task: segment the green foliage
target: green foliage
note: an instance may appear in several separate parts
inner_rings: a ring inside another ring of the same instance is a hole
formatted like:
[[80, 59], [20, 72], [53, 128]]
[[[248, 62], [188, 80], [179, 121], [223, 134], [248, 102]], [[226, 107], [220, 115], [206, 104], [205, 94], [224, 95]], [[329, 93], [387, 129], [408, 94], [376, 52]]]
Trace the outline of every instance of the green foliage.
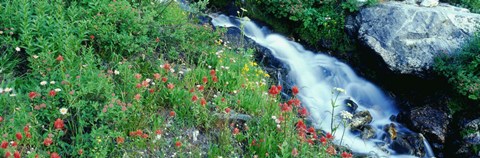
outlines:
[[[294, 30], [295, 33], [299, 35], [301, 39], [314, 46], [318, 46], [321, 42], [325, 47], [336, 50], [346, 50], [351, 49], [351, 42], [344, 31], [345, 17], [349, 14], [359, 10], [359, 8], [362, 4], [355, 0], [330, 0], [326, 1], [306, 0], [297, 1], [289, 0], [267, 0], [263, 1], [251, 0], [246, 4], [250, 3], [255, 5], [247, 5], [248, 10], [260, 10], [255, 8], [260, 8], [270, 16], [276, 19], [277, 23], [293, 23], [289, 28]], [[259, 12], [255, 12], [248, 15], [255, 18]], [[366, 3], [370, 5], [375, 4], [375, 0], [371, 0]], [[271, 25], [275, 25], [275, 21], [274, 23]]]
[[473, 100], [477, 100], [480, 99], [480, 41], [480, 36], [477, 34], [463, 49], [459, 54], [451, 57], [441, 57], [436, 59], [435, 66], [435, 70], [441, 74], [448, 78], [449, 82], [456, 88], [459, 93]]
[[480, 13], [480, 1], [476, 0], [440, 0], [443, 2], [450, 3], [462, 7], [470, 9], [470, 11], [476, 13]]

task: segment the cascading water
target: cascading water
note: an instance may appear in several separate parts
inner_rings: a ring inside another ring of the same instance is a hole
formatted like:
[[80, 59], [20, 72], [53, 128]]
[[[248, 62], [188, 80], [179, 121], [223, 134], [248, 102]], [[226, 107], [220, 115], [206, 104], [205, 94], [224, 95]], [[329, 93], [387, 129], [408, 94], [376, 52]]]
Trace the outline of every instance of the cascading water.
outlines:
[[[342, 125], [336, 129], [337, 133], [334, 142], [346, 146], [354, 152], [368, 154], [372, 152], [379, 156], [399, 157], [412, 156], [408, 155], [399, 155], [393, 150], [388, 148], [382, 149], [378, 145], [385, 141], [386, 132], [384, 130], [385, 125], [394, 124], [399, 132], [411, 132], [399, 124], [390, 120], [390, 117], [398, 113], [393, 103], [373, 84], [358, 77], [350, 67], [334, 58], [323, 54], [316, 54], [303, 48], [300, 44], [288, 40], [283, 36], [276, 34], [267, 34], [254, 23], [245, 18], [240, 18], [228, 17], [224, 15], [210, 15], [213, 25], [219, 27], [234, 27], [242, 30], [245, 36], [253, 40], [260, 45], [270, 50], [274, 57], [283, 62], [289, 69], [289, 76], [293, 83], [300, 88], [300, 92], [298, 96], [302, 103], [309, 111], [312, 122], [315, 127], [328, 132], [332, 132], [331, 120], [333, 111], [337, 121], [339, 120], [338, 116], [341, 110], [346, 110], [346, 106], [339, 106], [332, 111], [331, 100], [339, 94], [337, 101], [342, 101], [348, 99], [352, 100], [358, 104], [358, 110], [367, 110], [371, 113], [373, 120], [370, 124], [376, 130], [376, 137], [371, 139], [365, 140], [361, 139], [358, 135], [351, 132], [346, 132], [342, 141], [341, 132], [345, 129]], [[428, 142], [424, 141], [426, 145], [426, 157], [433, 157], [433, 154], [428, 145]], [[345, 93], [331, 93], [336, 87], [344, 89]], [[339, 122], [335, 122], [334, 126], [338, 125]]]

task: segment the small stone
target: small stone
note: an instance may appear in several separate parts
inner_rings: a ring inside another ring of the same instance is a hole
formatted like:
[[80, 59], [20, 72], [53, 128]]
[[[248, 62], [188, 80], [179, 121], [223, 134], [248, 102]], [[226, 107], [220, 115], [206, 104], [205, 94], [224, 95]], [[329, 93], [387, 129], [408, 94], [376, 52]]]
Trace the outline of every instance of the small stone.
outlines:
[[420, 6], [427, 7], [433, 7], [438, 6], [439, 2], [438, 0], [423, 0], [420, 4]]

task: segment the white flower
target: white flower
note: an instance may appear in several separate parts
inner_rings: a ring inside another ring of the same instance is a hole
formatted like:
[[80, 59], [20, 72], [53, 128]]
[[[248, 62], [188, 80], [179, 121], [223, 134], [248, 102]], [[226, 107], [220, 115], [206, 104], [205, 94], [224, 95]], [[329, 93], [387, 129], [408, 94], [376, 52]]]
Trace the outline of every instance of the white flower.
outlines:
[[346, 93], [345, 89], [340, 88], [336, 87], [333, 89], [341, 93]]
[[5, 91], [3, 92], [8, 93], [14, 89], [10, 88], [8, 88], [8, 87], [3, 90]]
[[35, 59], [36, 59], [40, 56], [36, 55], [31, 56]]
[[171, 73], [174, 73], [175, 71], [172, 67], [170, 70]]
[[67, 114], [68, 110], [67, 108], [60, 108], [59, 112], [60, 110], [60, 114], [64, 115]]
[[353, 116], [350, 112], [346, 111], [341, 111], [341, 113], [340, 114], [343, 119], [348, 119], [348, 120], [352, 119]]
[[280, 124], [277, 124], [277, 128], [281, 128]]
[[54, 88], [54, 91], [59, 92], [62, 90], [60, 88], [56, 88], [55, 90]]
[[21, 49], [19, 47], [16, 47], [15, 49], [18, 53]]
[[148, 78], [144, 81], [148, 82], [151, 82], [151, 79]]
[[41, 85], [43, 86], [47, 84], [47, 81], [41, 81], [40, 84]]
[[2, 88], [0, 88], [0, 93], [3, 93], [4, 91], [4, 89]]
[[278, 125], [279, 124], [282, 122], [278, 119], [275, 119], [275, 121]]
[[211, 69], [213, 67], [209, 65], [208, 68]]
[[114, 74], [117, 75], [120, 73], [118, 70], [114, 70]]
[[8, 95], [11, 97], [13, 97], [17, 96], [17, 95], [13, 93], [13, 94]]
[[53, 81], [50, 81], [50, 84], [55, 84], [57, 82]]
[[224, 68], [228, 70], [229, 68], [230, 67], [226, 67]]
[[236, 94], [237, 92], [237, 90], [234, 90], [233, 93]]
[[179, 71], [179, 74], [184, 74], [184, 72], [183, 71]]
[[275, 116], [270, 117], [275, 120], [278, 118]]

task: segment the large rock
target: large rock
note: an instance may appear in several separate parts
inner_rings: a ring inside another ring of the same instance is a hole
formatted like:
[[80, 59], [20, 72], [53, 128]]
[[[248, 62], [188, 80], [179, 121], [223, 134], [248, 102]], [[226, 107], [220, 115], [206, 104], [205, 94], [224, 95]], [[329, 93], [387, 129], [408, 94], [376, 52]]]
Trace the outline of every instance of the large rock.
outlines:
[[429, 141], [433, 149], [437, 152], [443, 150], [443, 149], [447, 135], [447, 132], [451, 117], [446, 111], [440, 108], [432, 106], [424, 106], [422, 107], [417, 107], [401, 112], [398, 116], [398, 121], [404, 123], [408, 128], [413, 130], [413, 131], [422, 133]]
[[[434, 1], [429, 1], [428, 7], [424, 7], [418, 4], [409, 4], [406, 2], [397, 2], [392, 1], [382, 3], [372, 7], [364, 8], [355, 16], [347, 18], [346, 27], [348, 34], [359, 39], [361, 43], [375, 51], [385, 62], [391, 70], [405, 74], [425, 75], [425, 70], [431, 70], [435, 57], [441, 54], [450, 54], [458, 51], [461, 46], [473, 35], [476, 30], [476, 25], [480, 23], [480, 14], [475, 14], [471, 13], [466, 9], [443, 4], [433, 7]], [[426, 0], [423, 1], [426, 6], [427, 4]]]

